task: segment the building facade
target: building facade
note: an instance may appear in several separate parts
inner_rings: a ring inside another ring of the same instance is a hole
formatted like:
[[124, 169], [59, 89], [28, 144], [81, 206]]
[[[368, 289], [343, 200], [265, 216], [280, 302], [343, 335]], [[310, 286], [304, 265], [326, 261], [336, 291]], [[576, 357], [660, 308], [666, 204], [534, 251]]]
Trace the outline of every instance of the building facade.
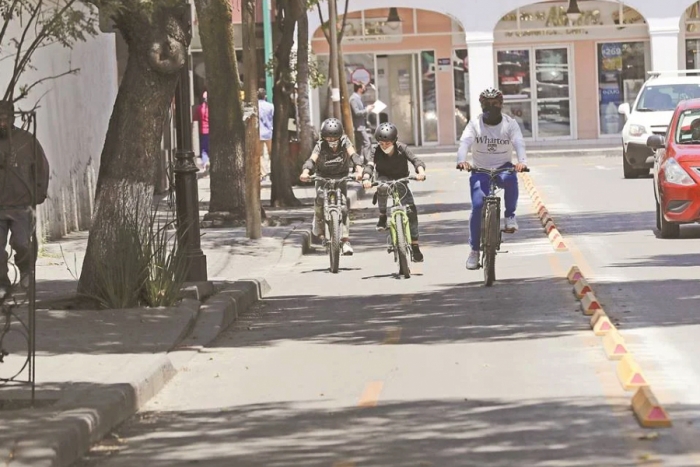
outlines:
[[[379, 98], [388, 107], [375, 118], [379, 121], [390, 120], [398, 125], [404, 141], [418, 145], [454, 145], [468, 120], [479, 114], [478, 95], [486, 86], [498, 86], [505, 93], [505, 111], [519, 121], [526, 139], [544, 144], [618, 141], [624, 118], [616, 110], [621, 102], [633, 102], [649, 71], [675, 70], [700, 68], [700, 3], [687, 0], [629, 0], [625, 2], [596, 0], [578, 0], [581, 16], [573, 22], [566, 13], [570, 1], [551, 1], [536, 3], [526, 0], [472, 0], [468, 2], [403, 0], [350, 0], [342, 45], [348, 82], [371, 80], [377, 89], [364, 95], [367, 104]], [[322, 67], [327, 67], [328, 46], [317, 14], [311, 12], [312, 46]], [[317, 124], [326, 114], [327, 89], [319, 89], [316, 95], [314, 116]], [[339, 12], [345, 7], [340, 1]]]

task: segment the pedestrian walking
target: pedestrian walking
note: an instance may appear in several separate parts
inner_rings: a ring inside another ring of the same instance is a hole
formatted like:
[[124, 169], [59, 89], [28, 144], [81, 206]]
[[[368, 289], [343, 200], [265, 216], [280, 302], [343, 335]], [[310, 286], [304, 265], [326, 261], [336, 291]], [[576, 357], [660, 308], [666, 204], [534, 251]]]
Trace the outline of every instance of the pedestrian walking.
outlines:
[[14, 253], [14, 263], [19, 271], [20, 277], [19, 285], [23, 290], [28, 288], [31, 271], [34, 266], [32, 256], [36, 259], [38, 250], [35, 234], [35, 206], [43, 203], [47, 196], [49, 177], [49, 166], [43, 149], [32, 133], [14, 126], [14, 105], [8, 101], [0, 101], [0, 235], [2, 263], [0, 267], [0, 299], [4, 299], [11, 291], [12, 284], [9, 278], [8, 255], [6, 248], [9, 233], [10, 245]]
[[350, 96], [349, 101], [351, 108], [355, 133], [355, 144], [362, 159], [362, 164], [365, 164], [369, 157], [372, 146], [370, 136], [367, 131], [367, 116], [373, 109], [375, 105], [371, 104], [365, 107], [362, 101], [362, 96], [366, 90], [366, 84], [356, 82], [354, 85], [354, 93]]
[[208, 96], [207, 90], [202, 93], [202, 103], [197, 107], [194, 120], [199, 122], [199, 131], [200, 153], [202, 167], [206, 172], [210, 165], [208, 153], [209, 153], [209, 119]]
[[270, 157], [272, 146], [274, 111], [274, 105], [267, 101], [266, 89], [260, 88], [258, 92], [259, 122], [259, 127], [261, 146], [260, 144], [261, 154], [261, 180], [265, 180], [269, 179], [270, 171]]

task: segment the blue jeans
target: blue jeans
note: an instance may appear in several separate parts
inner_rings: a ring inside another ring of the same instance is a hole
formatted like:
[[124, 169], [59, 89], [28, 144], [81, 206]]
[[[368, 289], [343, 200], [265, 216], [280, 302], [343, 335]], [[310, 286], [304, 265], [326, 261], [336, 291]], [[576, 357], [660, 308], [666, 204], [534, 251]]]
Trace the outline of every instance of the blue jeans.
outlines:
[[[473, 173], [470, 178], [470, 188], [472, 204], [472, 210], [470, 218], [470, 238], [469, 243], [473, 251], [480, 251], [480, 242], [482, 215], [482, 210], [484, 202], [484, 198], [489, 195], [490, 189], [490, 179], [487, 174], [479, 173]], [[505, 200], [505, 217], [510, 217], [514, 215], [516, 210], [519, 193], [517, 173], [500, 173], [496, 180], [499, 188], [503, 188], [505, 192], [504, 196]], [[507, 163], [501, 167], [513, 167], [512, 163]]]
[[209, 163], [209, 159], [208, 155], [209, 151], [209, 134], [200, 134], [200, 152], [203, 165]]

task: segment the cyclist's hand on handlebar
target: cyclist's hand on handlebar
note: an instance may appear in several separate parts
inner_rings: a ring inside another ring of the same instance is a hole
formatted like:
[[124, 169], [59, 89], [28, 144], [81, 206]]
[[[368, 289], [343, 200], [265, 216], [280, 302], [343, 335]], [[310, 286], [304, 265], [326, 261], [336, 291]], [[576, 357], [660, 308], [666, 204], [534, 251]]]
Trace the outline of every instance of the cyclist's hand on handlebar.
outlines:
[[418, 181], [424, 181], [426, 178], [426, 174], [422, 172], [421, 173], [417, 173], [415, 176], [415, 179]]
[[366, 180], [363, 180], [363, 187], [366, 189], [368, 189], [372, 187], [372, 181], [368, 179], [364, 179]]
[[467, 162], [461, 162], [457, 164], [456, 169], [460, 170], [461, 171], [463, 170], [470, 171], [472, 168], [471, 164]]
[[299, 180], [303, 182], [307, 182], [310, 180], [310, 176], [307, 170], [303, 171], [299, 178], [301, 179]]
[[519, 163], [515, 165], [515, 168], [516, 172], [523, 172], [527, 170], [527, 165], [522, 163]]

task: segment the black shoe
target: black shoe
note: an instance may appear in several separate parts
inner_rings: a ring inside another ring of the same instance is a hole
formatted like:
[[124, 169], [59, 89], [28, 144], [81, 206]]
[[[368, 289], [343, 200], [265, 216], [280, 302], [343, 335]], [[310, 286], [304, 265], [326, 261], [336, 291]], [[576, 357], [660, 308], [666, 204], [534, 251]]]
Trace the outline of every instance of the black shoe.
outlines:
[[385, 215], [380, 215], [379, 219], [376, 225], [376, 230], [378, 231], [382, 231], [387, 229], [387, 216]]
[[423, 254], [420, 250], [419, 245], [415, 244], [411, 245], [413, 260], [415, 262], [423, 262], [424, 258]]

